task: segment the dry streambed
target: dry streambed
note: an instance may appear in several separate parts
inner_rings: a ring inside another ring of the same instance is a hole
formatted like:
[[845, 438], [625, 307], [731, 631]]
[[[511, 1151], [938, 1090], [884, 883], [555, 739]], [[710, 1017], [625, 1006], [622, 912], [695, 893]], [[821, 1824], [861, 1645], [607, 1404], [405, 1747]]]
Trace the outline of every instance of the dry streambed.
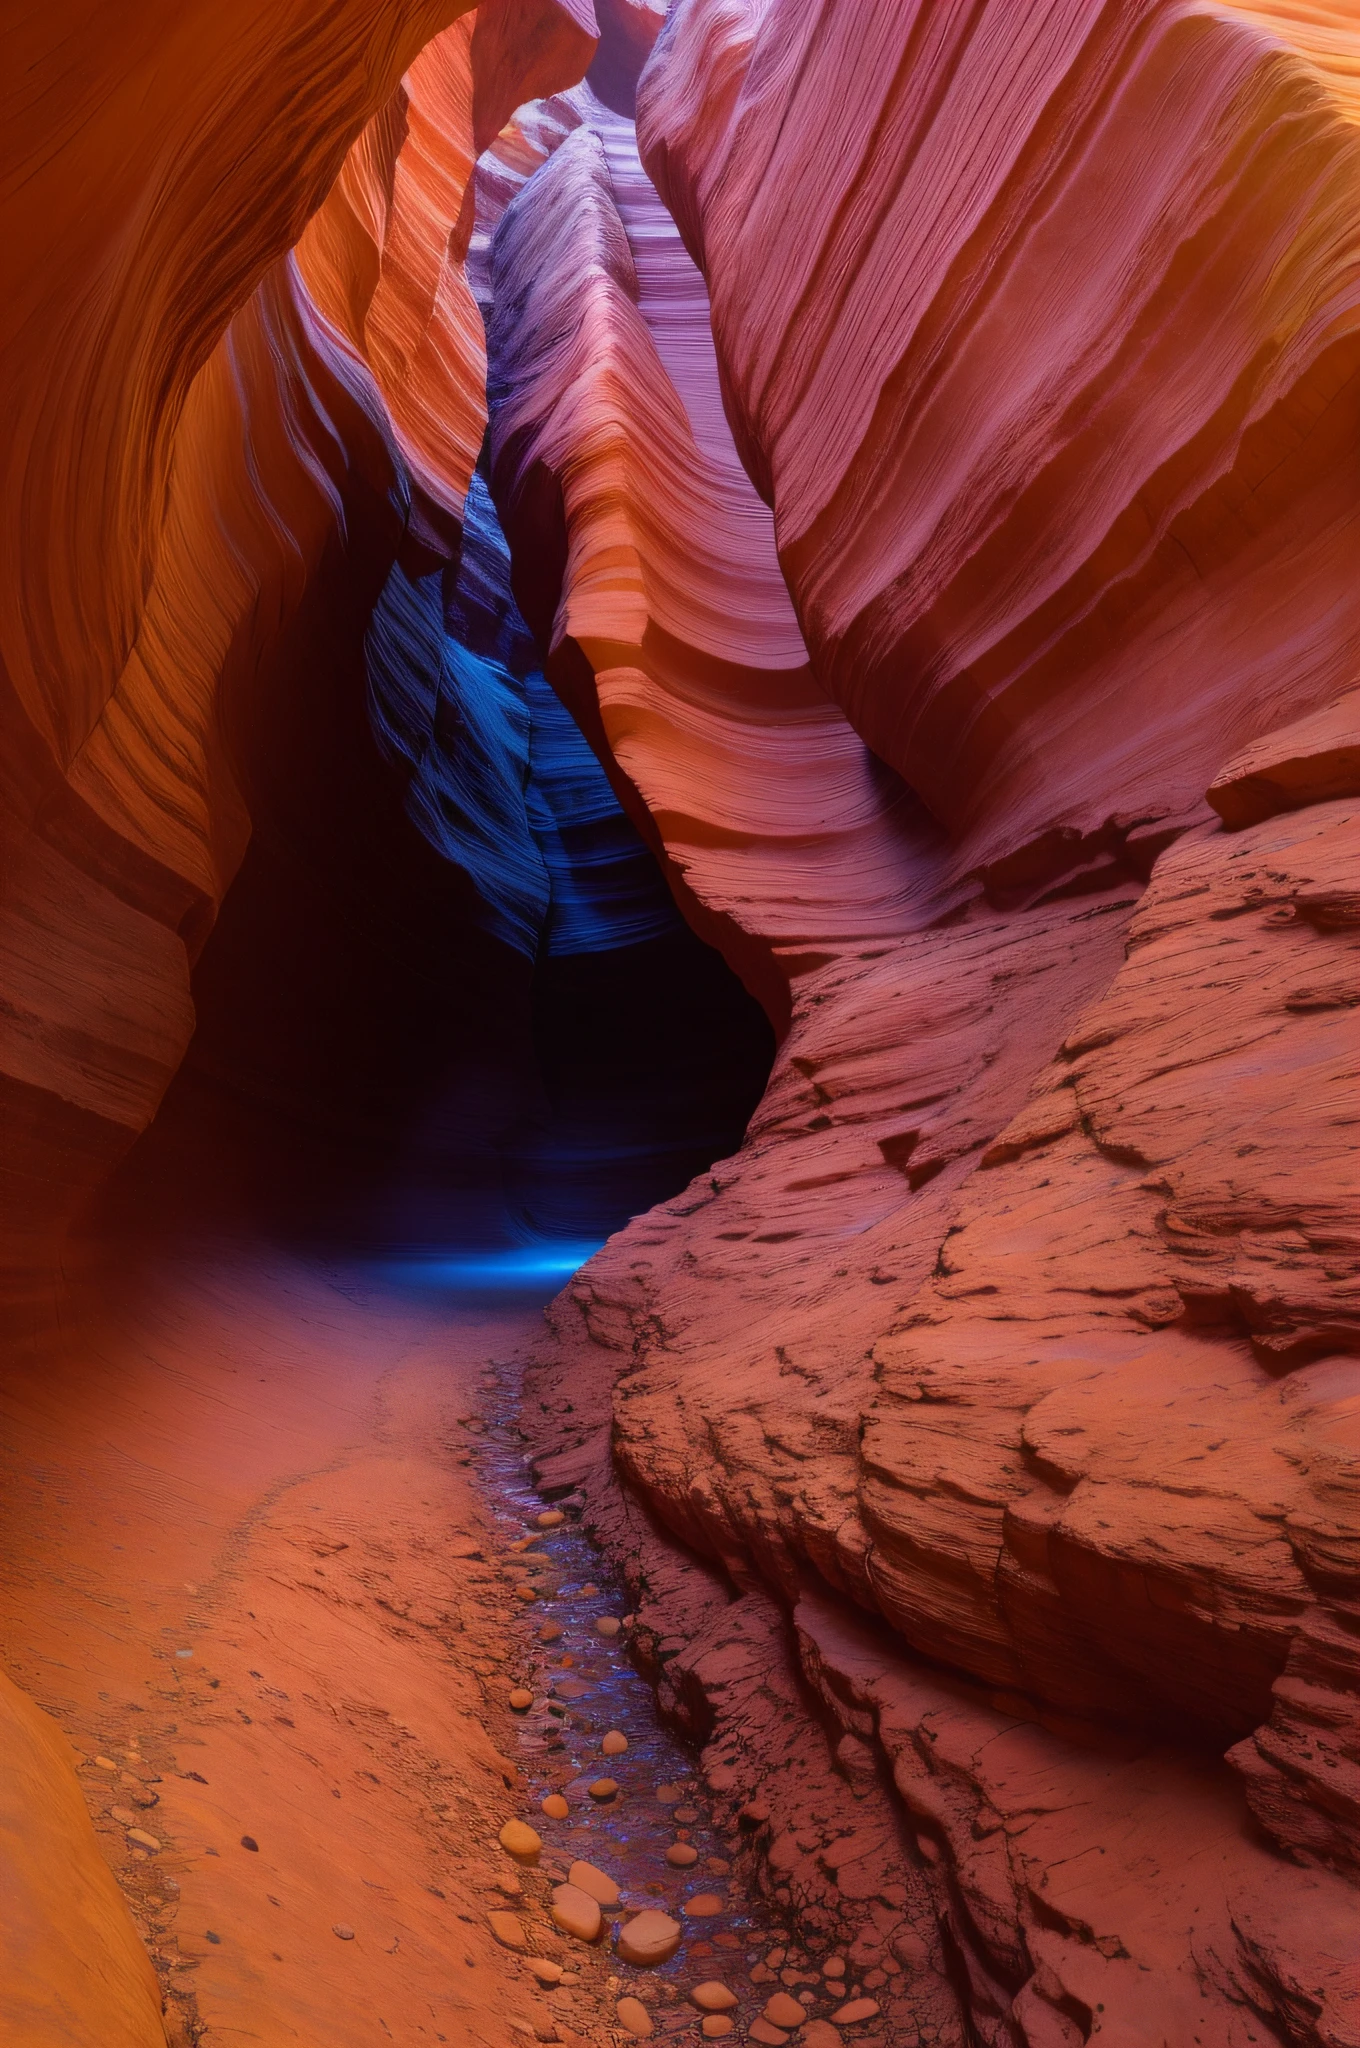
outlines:
[[504, 1688], [522, 1777], [520, 1814], [501, 1829], [489, 1925], [511, 1968], [534, 1982], [542, 2002], [538, 2039], [686, 2037], [827, 2048], [885, 2041], [878, 2003], [845, 1954], [826, 1947], [815, 1953], [771, 1921], [768, 1904], [743, 1879], [764, 1810], [736, 1808], [704, 1780], [695, 1757], [658, 1719], [653, 1691], [628, 1658], [629, 1616], [600, 1556], [577, 1525], [575, 1499], [545, 1505], [528, 1482], [514, 1413], [515, 1377], [507, 1366], [483, 1379], [481, 1413], [467, 1419], [495, 1527], [509, 1619]]

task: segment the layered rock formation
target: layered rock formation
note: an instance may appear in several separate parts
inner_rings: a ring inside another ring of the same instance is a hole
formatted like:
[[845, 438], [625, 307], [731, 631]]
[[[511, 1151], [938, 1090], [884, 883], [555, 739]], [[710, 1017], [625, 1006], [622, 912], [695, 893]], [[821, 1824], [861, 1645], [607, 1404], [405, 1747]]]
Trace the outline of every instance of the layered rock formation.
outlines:
[[[1153, 2038], [1347, 2040], [1354, 1803], [1355, 1120], [1354, 765], [1343, 688], [1355, 675], [1357, 498], [1349, 456], [1357, 291], [1357, 142], [1342, 21], [1151, 6], [1111, 18], [789, 8], [677, 7], [637, 88], [641, 152], [711, 290], [716, 373], [697, 280], [616, 116], [580, 92], [518, 123], [489, 172], [499, 191], [551, 151], [495, 231], [492, 467], [526, 614], [551, 647], [549, 671], [664, 844], [681, 893], [788, 1033], [743, 1153], [616, 1239], [567, 1290], [535, 1388], [549, 1415], [571, 1388], [571, 1436], [544, 1419], [543, 1481], [591, 1487], [602, 1531], [635, 1557], [643, 1643], [672, 1705], [713, 1736], [726, 1781], [755, 1792], [761, 1659], [740, 1638], [780, 1641], [847, 1750], [890, 1765], [965, 2004], [989, 2041]], [[826, 1909], [835, 1812], [783, 1811], [774, 1779], [770, 1882], [803, 1909]], [[879, 1905], [878, 1948], [927, 1967], [910, 1885]], [[802, 632], [797, 644], [772, 571], [775, 545]], [[1177, 1840], [1193, 1845], [1194, 1883], [1173, 1882]], [[614, 1493], [605, 1454], [656, 1521]], [[727, 422], [773, 528], [732, 461]]]
[[[171, 44], [151, 18], [120, 30], [116, 58], [52, 10], [28, 25], [14, 72], [23, 82], [6, 140], [14, 172], [4, 368], [13, 425], [6, 456], [7, 576], [1, 621], [6, 710], [5, 1108], [11, 1132], [4, 1213], [8, 1264], [32, 1268], [76, 1206], [152, 1115], [193, 1030], [188, 972], [249, 839], [251, 783], [267, 772], [274, 706], [259, 694], [287, 625], [327, 573], [359, 591], [378, 589], [400, 545], [423, 570], [450, 558], [484, 418], [481, 328], [463, 277], [458, 227], [478, 130], [492, 135], [521, 96], [578, 78], [595, 48], [595, 22], [586, 0], [516, 0], [470, 13], [446, 5], [339, 8], [320, 34], [308, 8], [268, 9], [228, 30], [201, 10], [177, 18]], [[330, 196], [292, 259], [285, 254], [329, 188]], [[66, 69], [79, 43], [84, 86]]]

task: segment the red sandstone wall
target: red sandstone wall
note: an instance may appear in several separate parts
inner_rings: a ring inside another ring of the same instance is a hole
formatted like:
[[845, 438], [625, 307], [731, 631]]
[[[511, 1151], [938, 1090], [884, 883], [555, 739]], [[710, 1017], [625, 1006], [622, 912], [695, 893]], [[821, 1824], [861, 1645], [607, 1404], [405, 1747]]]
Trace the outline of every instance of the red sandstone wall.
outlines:
[[[0, 363], [9, 402], [0, 616], [6, 787], [0, 946], [7, 1002], [0, 1023], [0, 1095], [8, 1133], [2, 1213], [8, 1264], [28, 1268], [154, 1111], [194, 1028], [188, 970], [242, 856], [250, 828], [230, 727], [240, 735], [254, 677], [358, 501], [389, 562], [404, 534], [427, 563], [448, 555], [484, 419], [482, 334], [462, 274], [459, 226], [477, 126], [492, 134], [521, 95], [579, 77], [595, 45], [588, 0], [514, 0], [458, 21], [417, 56], [456, 6], [372, 7], [345, 0], [320, 27], [309, 5], [121, 18], [111, 43], [58, 8], [32, 16], [14, 53], [15, 103], [4, 125], [13, 196], [3, 228], [7, 282]], [[283, 256], [341, 170], [295, 260]]]
[[[687, 267], [617, 122], [577, 93], [551, 135], [523, 120], [494, 171], [502, 200], [517, 150], [558, 147], [495, 231], [492, 354], [494, 473], [526, 607], [553, 647], [554, 677], [595, 731], [711, 932], [789, 1033], [743, 1152], [615, 1239], [567, 1290], [534, 1388], [551, 1412], [570, 1388], [571, 1423], [543, 1422], [544, 1481], [590, 1485], [604, 1530], [634, 1561], [641, 1642], [672, 1704], [715, 1732], [728, 1782], [770, 1804], [769, 1881], [802, 1909], [864, 1915], [837, 1877], [835, 1801], [800, 1815], [753, 1735], [766, 1588], [794, 1615], [794, 1664], [850, 1744], [886, 1759], [917, 1837], [913, 1872], [858, 1938], [938, 1971], [912, 1887], [926, 1884], [986, 2041], [1243, 2040], [1253, 2024], [1297, 2042], [1346, 2039], [1358, 1773], [1352, 1632], [1358, 1316], [1354, 706], [1326, 710], [1356, 675], [1354, 392], [1360, 244], [1352, 36], [1338, 10], [836, 8], [691, 0], [674, 10], [638, 89], [642, 153], [712, 289], [712, 341]], [[611, 1492], [606, 1453], [659, 1521], [727, 1577], [730, 1609]], [[791, 592], [808, 669], [785, 667], [771, 541]], [[902, 772], [938, 822], [870, 771], [864, 740]], [[921, 1987], [894, 1988], [903, 2030], [939, 2020]], [[731, 462], [727, 423], [774, 516], [772, 535]]]

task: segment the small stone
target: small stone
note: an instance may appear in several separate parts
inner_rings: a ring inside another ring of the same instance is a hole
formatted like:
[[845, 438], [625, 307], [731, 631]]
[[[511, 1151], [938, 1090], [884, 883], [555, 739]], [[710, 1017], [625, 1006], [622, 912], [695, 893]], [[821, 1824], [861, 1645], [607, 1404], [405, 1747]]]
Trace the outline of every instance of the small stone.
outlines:
[[517, 1876], [509, 1872], [502, 1872], [497, 1874], [493, 1880], [495, 1888], [507, 1897], [518, 1898], [523, 1896], [523, 1888]]
[[832, 2014], [831, 2019], [837, 2026], [854, 2025], [866, 2022], [878, 2016], [881, 2008], [876, 2000], [864, 1998], [851, 2000]]
[[332, 1931], [334, 1936], [343, 1941], [351, 1941], [355, 1939], [355, 1930], [350, 1926], [344, 1923], [338, 1923], [333, 1925]]
[[763, 2009], [762, 2017], [772, 2025], [793, 2031], [802, 2026], [806, 2017], [804, 2007], [786, 1992], [781, 1991], [773, 1994]]
[[730, 1874], [732, 1866], [727, 1859], [719, 1857], [710, 1857], [705, 1860], [705, 1867], [711, 1874], [724, 1877]]
[[682, 1910], [687, 1917], [704, 1918], [713, 1917], [725, 1911], [726, 1901], [721, 1895], [714, 1893], [701, 1893], [692, 1897], [685, 1902]]
[[219, 1933], [213, 1930], [205, 1930], [205, 1939], [210, 1943], [214, 1945], [221, 1945], [221, 1937]]
[[121, 1825], [129, 1829], [138, 1826], [139, 1817], [137, 1813], [127, 1808], [116, 1806], [110, 1809], [111, 1817]]
[[828, 1979], [839, 1979], [844, 1977], [846, 1970], [846, 1964], [844, 1958], [839, 1955], [833, 1955], [825, 1959], [822, 1965], [822, 1974]]
[[562, 1981], [564, 1973], [561, 1965], [547, 1958], [527, 1957], [526, 1966], [539, 1983], [550, 1986], [556, 1985]]
[[583, 1585], [580, 1589], [580, 1597], [585, 1598], [593, 1597], [598, 1594], [599, 1589], [592, 1581]]
[[578, 1860], [571, 1865], [568, 1874], [568, 1882], [585, 1892], [603, 1907], [611, 1908], [619, 1905], [621, 1894], [618, 1884], [603, 1871], [588, 1862]]
[[653, 2023], [645, 2006], [635, 1997], [627, 1996], [618, 2000], [616, 2007], [616, 2016], [621, 2027], [630, 2035], [640, 2039], [650, 2037], [654, 2031]]
[[562, 1625], [551, 1621], [543, 1624], [538, 1630], [537, 1639], [544, 1644], [550, 1644], [560, 1639], [563, 1633]]
[[604, 1924], [599, 1902], [586, 1891], [571, 1882], [554, 1887], [550, 1916], [557, 1927], [574, 1938], [586, 1943], [592, 1943], [599, 1939]]
[[698, 1861], [698, 1852], [690, 1843], [676, 1842], [669, 1845], [665, 1853], [667, 1862], [675, 1867], [681, 1868], [688, 1867]]
[[617, 1636], [620, 1632], [621, 1625], [617, 1618], [609, 1616], [601, 1616], [596, 1618], [595, 1627], [598, 1633], [603, 1637], [611, 1639]]
[[138, 1827], [132, 1827], [127, 1830], [128, 1840], [152, 1853], [159, 1853], [162, 1846], [160, 1840]]
[[493, 1936], [499, 1944], [509, 1949], [522, 1953], [527, 1952], [527, 1941], [522, 1923], [515, 1914], [502, 1910], [493, 1910], [487, 1914], [487, 1921]]
[[258, 1853], [259, 1847], [258, 1842], [251, 1835], [243, 1835], [240, 1839], [240, 1845], [245, 1849], [251, 1852]]
[[656, 1909], [646, 1909], [624, 1923], [619, 1932], [617, 1946], [620, 1957], [635, 1966], [647, 1968], [659, 1966], [669, 1960], [679, 1949], [683, 1933], [681, 1925], [670, 1916]]
[[592, 1782], [588, 1788], [589, 1797], [599, 1802], [605, 1803], [615, 1798], [620, 1790], [617, 1781], [606, 1777]]
[[513, 1588], [514, 1596], [522, 1602], [531, 1603], [538, 1597], [534, 1586], [526, 1582], [517, 1585]]
[[751, 2025], [748, 2031], [748, 2040], [762, 2044], [762, 2048], [783, 2048], [790, 2038], [789, 2034], [761, 2018], [757, 2018]]
[[719, 1980], [707, 1980], [693, 1987], [689, 1995], [694, 2004], [702, 2011], [716, 2013], [728, 2012], [736, 2007], [739, 2002], [735, 1993]]
[[758, 1802], [752, 1802], [745, 1805], [740, 1809], [739, 1818], [743, 1825], [750, 1828], [757, 1828], [770, 1820], [770, 1809], [768, 1805]]
[[542, 1847], [542, 1840], [536, 1830], [522, 1820], [512, 1819], [501, 1828], [498, 1839], [501, 1845], [516, 1860], [531, 1866], [537, 1863]]
[[626, 1736], [620, 1730], [610, 1730], [604, 1736], [601, 1745], [601, 1750], [604, 1755], [611, 1756], [621, 1755], [627, 1751], [629, 1744]]
[[656, 1788], [655, 1797], [659, 1803], [675, 1806], [683, 1799], [683, 1792], [681, 1787], [671, 1784], [666, 1784]]
[[117, 1763], [101, 1755], [97, 1755], [94, 1759], [95, 1766], [106, 1771], [118, 1773], [119, 1767]]
[[560, 1510], [550, 1509], [539, 1514], [536, 1518], [536, 1527], [544, 1530], [557, 1528], [565, 1522], [565, 1516]]
[[682, 1805], [675, 1808], [673, 1818], [677, 1825], [688, 1826], [697, 1823], [700, 1817], [698, 1810], [690, 1805]]
[[710, 2013], [705, 2016], [701, 2023], [701, 2034], [706, 2038], [711, 2039], [724, 2037], [733, 2031], [734, 2022], [727, 2014]]
[[800, 2048], [842, 2048], [841, 2037], [828, 2020], [814, 2019], [806, 2022], [801, 2038]]
[[541, 1811], [548, 1817], [554, 1819], [566, 1819], [571, 1811], [567, 1801], [561, 1794], [553, 1793], [546, 1796], [541, 1803]]
[[508, 1697], [508, 1703], [511, 1709], [517, 1713], [529, 1711], [533, 1704], [533, 1693], [524, 1688], [518, 1687], [511, 1691]]

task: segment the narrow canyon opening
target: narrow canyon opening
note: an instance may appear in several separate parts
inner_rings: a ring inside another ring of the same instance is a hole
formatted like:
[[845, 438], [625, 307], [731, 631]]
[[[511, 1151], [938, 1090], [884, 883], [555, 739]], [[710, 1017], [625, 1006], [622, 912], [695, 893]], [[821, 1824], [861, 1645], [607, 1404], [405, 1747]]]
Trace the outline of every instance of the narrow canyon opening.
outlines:
[[1356, 2009], [1360, 991], [1360, 584], [1360, 42], [1351, 8], [1139, 0], [1093, 12], [1014, 0], [317, 0], [111, 11], [59, 0], [7, 23], [0, 363], [7, 399], [0, 506], [0, 1458], [0, 2034], [32, 2048], [751, 2040], [765, 2048], [1350, 2048]]

